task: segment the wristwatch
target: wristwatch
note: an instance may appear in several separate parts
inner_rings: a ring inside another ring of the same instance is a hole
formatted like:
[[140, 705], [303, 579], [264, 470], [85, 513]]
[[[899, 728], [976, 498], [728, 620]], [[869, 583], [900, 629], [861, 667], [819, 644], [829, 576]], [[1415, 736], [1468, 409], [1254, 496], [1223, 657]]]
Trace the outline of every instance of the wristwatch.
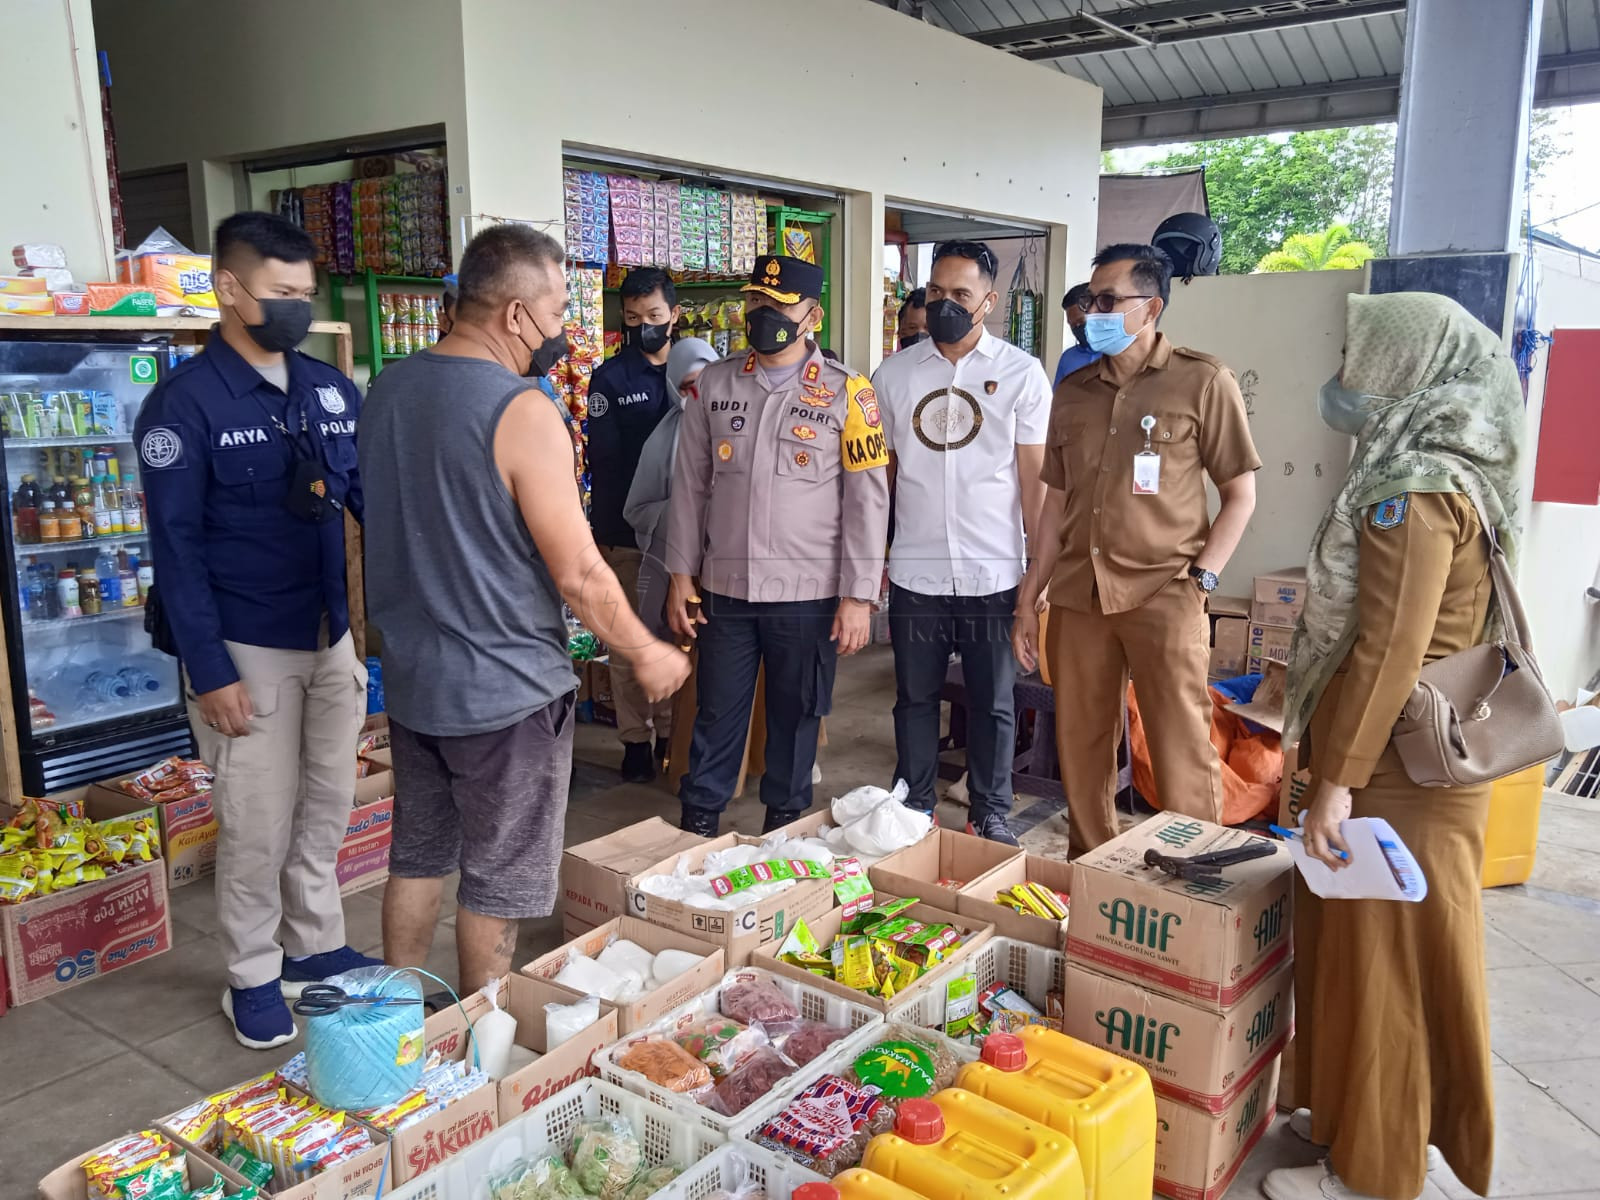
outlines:
[[1215, 591], [1219, 584], [1218, 576], [1213, 572], [1192, 565], [1188, 572], [1189, 577], [1193, 580], [1203, 593], [1208, 595]]

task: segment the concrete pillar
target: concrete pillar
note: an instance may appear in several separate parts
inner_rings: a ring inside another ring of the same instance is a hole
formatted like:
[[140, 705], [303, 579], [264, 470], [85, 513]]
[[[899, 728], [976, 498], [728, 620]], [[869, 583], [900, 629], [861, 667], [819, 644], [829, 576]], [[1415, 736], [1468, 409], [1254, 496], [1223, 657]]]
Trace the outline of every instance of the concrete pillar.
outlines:
[[871, 374], [883, 359], [884, 250], [885, 198], [881, 192], [848, 192], [844, 199], [845, 244], [842, 271], [835, 276], [842, 284], [831, 298], [834, 344], [844, 362], [853, 369]]
[[1395, 256], [1446, 252], [1503, 253], [1511, 248], [1519, 232], [1527, 142], [1527, 103], [1532, 91], [1543, 0], [1410, 0], [1408, 8], [1388, 251]]

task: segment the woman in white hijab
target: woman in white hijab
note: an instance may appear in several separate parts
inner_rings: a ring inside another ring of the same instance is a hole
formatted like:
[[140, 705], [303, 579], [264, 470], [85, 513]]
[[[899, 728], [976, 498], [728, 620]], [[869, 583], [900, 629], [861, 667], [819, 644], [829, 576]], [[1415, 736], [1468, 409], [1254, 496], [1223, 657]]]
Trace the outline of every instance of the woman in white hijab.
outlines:
[[656, 636], [674, 641], [663, 616], [669, 580], [661, 554], [652, 552], [652, 544], [667, 507], [683, 409], [689, 392], [693, 392], [702, 369], [719, 358], [710, 344], [699, 338], [685, 338], [673, 344], [666, 366], [666, 380], [674, 405], [667, 411], [645, 443], [622, 514], [635, 531], [642, 558], [639, 574], [637, 601], [640, 617]]

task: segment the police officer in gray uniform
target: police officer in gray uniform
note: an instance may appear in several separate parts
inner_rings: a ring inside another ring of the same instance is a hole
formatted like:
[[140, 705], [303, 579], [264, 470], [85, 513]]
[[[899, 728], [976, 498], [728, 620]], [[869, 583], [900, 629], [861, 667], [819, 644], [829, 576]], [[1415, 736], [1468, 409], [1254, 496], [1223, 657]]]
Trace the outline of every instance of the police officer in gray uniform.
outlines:
[[766, 769], [760, 788], [768, 832], [810, 808], [819, 723], [830, 709], [837, 655], [853, 653], [868, 642], [870, 613], [880, 589], [888, 522], [888, 456], [879, 408], [868, 379], [825, 357], [811, 336], [822, 322], [820, 267], [793, 257], [763, 255], [746, 286], [749, 353], [707, 366], [684, 412], [666, 524], [665, 562], [673, 577], [666, 611], [675, 633], [699, 640], [698, 707], [686, 773], [681, 786], [682, 828], [714, 837], [738, 778], [759, 668], [766, 670]]

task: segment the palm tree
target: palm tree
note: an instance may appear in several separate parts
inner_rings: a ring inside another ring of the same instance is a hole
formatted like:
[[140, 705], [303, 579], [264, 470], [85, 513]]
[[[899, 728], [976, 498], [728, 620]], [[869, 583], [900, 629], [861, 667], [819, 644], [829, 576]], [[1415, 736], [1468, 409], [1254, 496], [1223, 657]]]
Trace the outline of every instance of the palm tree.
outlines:
[[1349, 228], [1339, 223], [1319, 232], [1294, 234], [1288, 237], [1279, 249], [1263, 256], [1255, 267], [1255, 273], [1275, 273], [1359, 268], [1375, 254], [1366, 242], [1352, 239]]

